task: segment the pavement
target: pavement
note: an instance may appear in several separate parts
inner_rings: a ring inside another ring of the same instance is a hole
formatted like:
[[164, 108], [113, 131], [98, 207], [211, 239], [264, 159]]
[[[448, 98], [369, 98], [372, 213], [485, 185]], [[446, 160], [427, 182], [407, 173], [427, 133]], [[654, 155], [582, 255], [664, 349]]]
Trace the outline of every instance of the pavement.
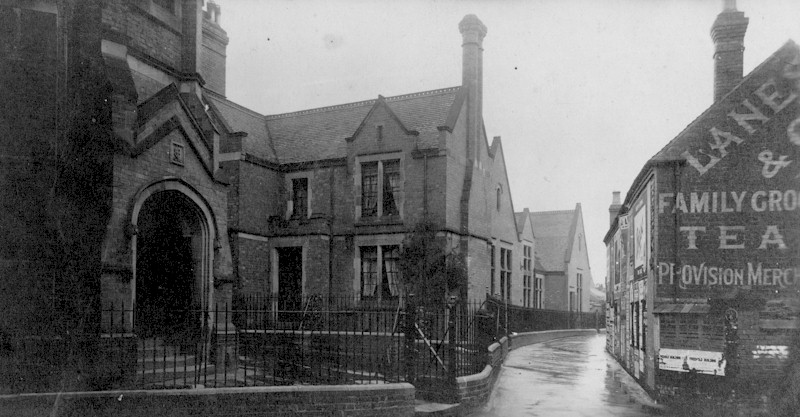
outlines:
[[506, 416], [532, 416], [555, 417], [559, 416], [630, 417], [660, 415], [664, 414], [664, 407], [652, 400], [646, 392], [605, 351], [605, 334], [599, 334], [564, 338], [518, 348], [511, 352], [504, 363], [494, 389], [486, 405], [470, 414], [471, 417]]

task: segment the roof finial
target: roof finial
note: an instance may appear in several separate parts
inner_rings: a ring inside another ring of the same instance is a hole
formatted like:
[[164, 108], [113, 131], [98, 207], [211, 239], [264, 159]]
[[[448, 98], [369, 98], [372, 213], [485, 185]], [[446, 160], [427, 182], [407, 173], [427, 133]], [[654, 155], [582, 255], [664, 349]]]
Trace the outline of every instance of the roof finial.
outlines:
[[724, 5], [723, 10], [726, 11], [733, 11], [737, 10], [736, 5], [736, 0], [723, 0]]

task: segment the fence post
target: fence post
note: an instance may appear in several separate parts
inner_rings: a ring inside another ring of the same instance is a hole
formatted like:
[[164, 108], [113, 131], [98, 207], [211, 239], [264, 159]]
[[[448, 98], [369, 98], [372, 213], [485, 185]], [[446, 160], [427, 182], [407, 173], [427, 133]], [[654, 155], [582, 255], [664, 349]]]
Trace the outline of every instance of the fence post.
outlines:
[[452, 403], [457, 403], [459, 399], [458, 386], [456, 382], [458, 361], [456, 354], [456, 316], [458, 301], [457, 297], [452, 295], [448, 297], [447, 306], [448, 319], [447, 328], [448, 339], [447, 346], [447, 354], [449, 358], [448, 365], [447, 387], [450, 391], [449, 395]]
[[415, 326], [416, 322], [416, 301], [413, 293], [407, 295], [407, 298], [404, 325], [405, 347], [404, 351], [405, 373], [406, 381], [413, 384], [416, 380], [416, 332]]

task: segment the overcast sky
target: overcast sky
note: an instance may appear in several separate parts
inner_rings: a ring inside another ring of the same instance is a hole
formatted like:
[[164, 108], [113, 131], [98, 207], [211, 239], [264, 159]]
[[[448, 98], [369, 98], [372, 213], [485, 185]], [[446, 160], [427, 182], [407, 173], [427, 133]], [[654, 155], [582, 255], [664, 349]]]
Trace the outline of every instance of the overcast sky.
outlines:
[[[465, 14], [476, 14], [489, 29], [484, 42], [484, 120], [488, 137], [502, 136], [515, 212], [528, 208], [533, 211], [572, 209], [579, 202], [582, 206], [594, 283], [605, 280], [605, 247], [602, 240], [609, 226], [608, 212], [612, 191], [620, 190], [623, 198], [645, 162], [713, 102], [713, 45], [708, 31], [722, 7], [722, 0], [512, 0], [508, 1], [386, 0], [289, 1], [285, 0], [215, 0], [222, 8], [221, 22], [230, 39], [227, 51], [227, 98], [263, 114], [276, 114], [300, 110], [461, 85], [461, 37], [457, 26]], [[737, 6], [750, 20], [745, 40], [744, 72], [748, 73], [788, 40], [800, 41], [800, 0], [737, 0]]]

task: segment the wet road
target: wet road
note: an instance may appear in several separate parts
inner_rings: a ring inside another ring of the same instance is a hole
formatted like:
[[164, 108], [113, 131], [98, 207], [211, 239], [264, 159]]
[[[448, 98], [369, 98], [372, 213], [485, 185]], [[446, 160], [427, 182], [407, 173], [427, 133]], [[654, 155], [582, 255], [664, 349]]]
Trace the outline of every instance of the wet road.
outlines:
[[652, 409], [641, 406], [648, 401], [643, 390], [613, 360], [605, 351], [605, 334], [598, 334], [560, 339], [544, 343], [532, 345], [513, 350], [508, 356], [486, 406], [470, 416], [593, 416], [642, 416], [657, 415]]

